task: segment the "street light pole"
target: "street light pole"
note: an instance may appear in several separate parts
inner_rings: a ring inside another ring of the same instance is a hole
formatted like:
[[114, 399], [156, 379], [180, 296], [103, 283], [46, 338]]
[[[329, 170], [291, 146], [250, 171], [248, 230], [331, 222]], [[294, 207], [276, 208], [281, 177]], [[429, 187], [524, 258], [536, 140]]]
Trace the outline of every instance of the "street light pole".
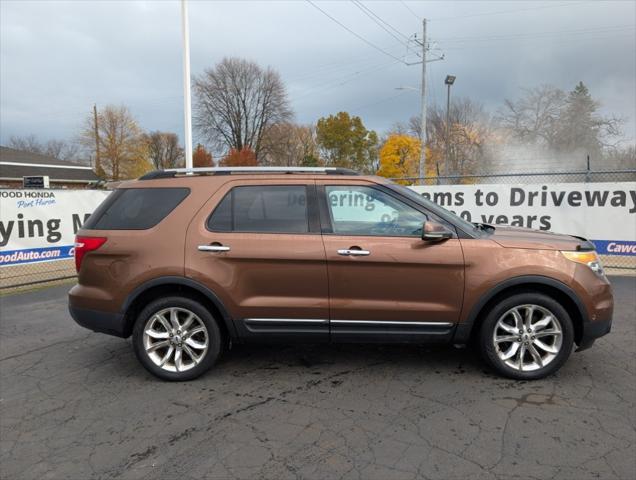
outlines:
[[191, 111], [191, 86], [190, 63], [189, 34], [188, 9], [187, 0], [181, 0], [182, 27], [183, 45], [183, 72], [184, 94], [184, 118], [185, 136], [184, 140], [185, 146], [185, 168], [192, 168], [193, 164], [192, 151], [192, 134]]
[[450, 120], [450, 97], [451, 87], [454, 83], [456, 77], [451, 75], [447, 75], [445, 81], [446, 86], [447, 84], [447, 98], [446, 121], [446, 159], [445, 163], [444, 174], [447, 175], [450, 162], [450, 146], [451, 140], [450, 133], [451, 135]]
[[419, 184], [424, 184], [426, 155], [427, 134], [426, 129], [426, 117], [427, 113], [426, 96], [426, 68], [427, 38], [426, 33], [427, 21], [425, 17], [422, 21], [423, 30], [422, 39], [422, 66], [421, 89], [421, 136], [420, 134], [421, 147], [419, 165]]

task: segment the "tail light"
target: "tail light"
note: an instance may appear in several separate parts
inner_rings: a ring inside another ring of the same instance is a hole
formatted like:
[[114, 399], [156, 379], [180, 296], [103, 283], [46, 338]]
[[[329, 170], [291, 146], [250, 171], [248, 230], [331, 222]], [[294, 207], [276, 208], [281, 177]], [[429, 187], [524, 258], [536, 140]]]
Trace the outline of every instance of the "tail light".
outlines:
[[97, 250], [99, 248], [108, 240], [104, 237], [96, 237], [76, 236], [74, 248], [74, 255], [75, 259], [76, 271], [79, 273], [82, 261], [86, 253]]

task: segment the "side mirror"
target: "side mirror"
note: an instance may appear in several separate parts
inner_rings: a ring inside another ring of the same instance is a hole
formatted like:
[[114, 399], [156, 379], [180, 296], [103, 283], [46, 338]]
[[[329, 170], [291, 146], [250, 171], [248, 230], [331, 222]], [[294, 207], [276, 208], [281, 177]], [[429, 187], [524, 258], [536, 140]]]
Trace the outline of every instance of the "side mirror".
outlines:
[[432, 221], [427, 221], [423, 223], [422, 234], [422, 240], [435, 242], [449, 239], [453, 237], [453, 232], [445, 226], [439, 223]]

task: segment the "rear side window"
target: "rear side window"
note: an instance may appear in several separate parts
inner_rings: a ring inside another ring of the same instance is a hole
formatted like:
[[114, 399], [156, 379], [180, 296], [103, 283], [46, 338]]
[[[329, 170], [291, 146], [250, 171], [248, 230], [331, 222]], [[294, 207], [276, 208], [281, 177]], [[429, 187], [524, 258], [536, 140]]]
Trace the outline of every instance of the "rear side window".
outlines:
[[207, 225], [208, 229], [214, 231], [224, 231], [266, 233], [305, 233], [309, 232], [307, 206], [307, 192], [305, 186], [290, 185], [288, 186], [243, 186], [233, 188], [218, 205], [208, 220]]
[[107, 230], [142, 230], [152, 228], [167, 216], [191, 191], [187, 188], [131, 188], [129, 189], [119, 189], [110, 194], [107, 198], [90, 217], [83, 226], [84, 229]]

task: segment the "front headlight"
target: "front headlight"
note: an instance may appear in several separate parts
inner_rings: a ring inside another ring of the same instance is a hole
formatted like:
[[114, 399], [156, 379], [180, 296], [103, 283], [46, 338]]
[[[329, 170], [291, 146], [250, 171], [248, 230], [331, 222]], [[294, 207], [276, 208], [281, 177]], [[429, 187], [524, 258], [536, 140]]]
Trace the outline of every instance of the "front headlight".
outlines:
[[568, 259], [572, 261], [586, 265], [599, 276], [604, 276], [604, 272], [599, 258], [595, 251], [561, 251], [562, 254]]

